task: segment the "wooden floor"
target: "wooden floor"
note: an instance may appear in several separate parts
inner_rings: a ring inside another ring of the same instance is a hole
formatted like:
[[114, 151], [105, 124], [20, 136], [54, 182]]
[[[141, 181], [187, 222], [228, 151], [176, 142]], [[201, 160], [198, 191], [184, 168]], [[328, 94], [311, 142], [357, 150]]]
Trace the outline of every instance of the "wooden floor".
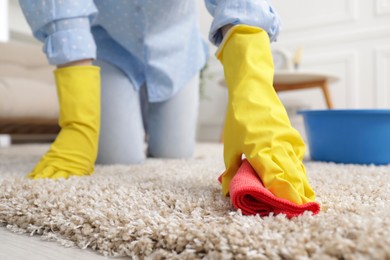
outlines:
[[94, 259], [98, 260], [101, 259], [126, 259], [124, 258], [112, 258], [104, 257], [90, 250], [83, 250], [76, 248], [66, 248], [55, 242], [49, 242], [43, 241], [37, 236], [32, 237], [26, 234], [16, 234], [11, 232], [4, 227], [0, 227], [0, 260], [16, 260], [20, 259], [39, 260], [53, 259], [58, 260], [66, 260], [73, 259], [71, 260], [81, 259], [85, 260]]

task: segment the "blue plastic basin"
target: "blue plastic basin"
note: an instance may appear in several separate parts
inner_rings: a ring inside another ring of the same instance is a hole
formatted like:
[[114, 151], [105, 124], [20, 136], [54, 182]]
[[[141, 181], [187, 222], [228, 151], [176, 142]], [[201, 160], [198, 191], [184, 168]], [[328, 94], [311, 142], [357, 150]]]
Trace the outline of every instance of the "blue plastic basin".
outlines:
[[310, 155], [312, 160], [341, 163], [364, 164], [374, 164], [379, 165], [390, 164], [390, 110], [305, 110], [298, 113], [303, 115], [307, 138], [310, 150]]

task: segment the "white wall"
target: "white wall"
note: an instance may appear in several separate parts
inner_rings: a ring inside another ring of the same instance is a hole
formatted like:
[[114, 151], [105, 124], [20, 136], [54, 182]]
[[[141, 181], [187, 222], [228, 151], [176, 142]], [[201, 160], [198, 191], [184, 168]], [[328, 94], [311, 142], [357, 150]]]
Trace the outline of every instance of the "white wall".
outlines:
[[9, 3], [9, 11], [10, 19], [9, 17], [10, 27], [10, 32], [11, 40], [23, 41], [30, 42], [34, 44], [40, 44], [37, 40], [33, 38], [29, 25], [28, 25], [20, 8], [18, 0], [10, 0]]
[[8, 0], [0, 0], [0, 42], [4, 42], [8, 41], [9, 37], [9, 29], [8, 8]]
[[[336, 108], [383, 108], [390, 107], [390, 80], [389, 76], [390, 72], [390, 0], [329, 0], [325, 1], [317, 0], [289, 0], [288, 2], [280, 0], [272, 0], [284, 21], [284, 30], [276, 46], [282, 46], [292, 50], [298, 46], [303, 46], [304, 50], [302, 69], [319, 70], [337, 75], [341, 79], [338, 83], [331, 86], [331, 94]], [[312, 100], [311, 94], [304, 93], [301, 99]], [[317, 107], [323, 106], [320, 102], [316, 102], [311, 105]]]
[[[313, 70], [335, 75], [341, 79], [336, 83], [331, 85], [330, 90], [335, 108], [390, 108], [390, 0], [288, 0], [269, 0], [283, 19], [283, 28], [277, 43], [273, 44], [273, 48], [282, 48], [293, 52], [299, 47], [303, 47], [303, 56], [300, 70]], [[201, 128], [200, 132], [208, 139], [215, 138], [215, 129], [220, 126], [223, 110], [221, 106], [226, 99], [226, 95], [215, 89], [219, 88], [211, 81], [207, 88], [213, 102], [202, 101], [200, 124]], [[291, 104], [300, 104], [314, 108], [325, 108], [325, 103], [319, 89], [280, 93], [280, 97], [287, 107]], [[201, 3], [201, 25], [204, 32], [208, 29], [210, 19]], [[220, 70], [217, 64], [213, 70]]]

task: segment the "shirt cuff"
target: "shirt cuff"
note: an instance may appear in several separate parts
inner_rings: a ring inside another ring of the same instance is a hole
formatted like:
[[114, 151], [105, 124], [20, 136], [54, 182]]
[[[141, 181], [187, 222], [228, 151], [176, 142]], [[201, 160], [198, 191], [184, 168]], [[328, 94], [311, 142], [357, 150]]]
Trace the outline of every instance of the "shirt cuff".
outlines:
[[259, 27], [267, 32], [271, 41], [276, 41], [278, 35], [280, 30], [280, 19], [278, 15], [268, 3], [266, 0], [259, 1], [249, 0], [240, 0], [239, 5], [237, 0], [226, 0], [224, 1], [220, 1], [214, 10], [214, 18], [209, 35], [209, 39], [214, 45], [219, 46], [223, 39], [221, 28], [226, 25], [231, 24], [235, 25], [242, 24]]
[[51, 65], [59, 65], [75, 61], [86, 59], [96, 59], [96, 45], [90, 29], [90, 23], [88, 18], [75, 18], [71, 19], [58, 20], [47, 25], [44, 30], [46, 36], [44, 44], [44, 51]]

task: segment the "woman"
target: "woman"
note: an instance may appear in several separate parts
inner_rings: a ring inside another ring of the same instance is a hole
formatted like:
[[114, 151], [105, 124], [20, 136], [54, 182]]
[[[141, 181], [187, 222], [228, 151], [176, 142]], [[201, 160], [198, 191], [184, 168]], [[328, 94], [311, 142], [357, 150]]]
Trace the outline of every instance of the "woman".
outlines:
[[[166, 158], [181, 158], [191, 156], [194, 149], [198, 102], [198, 90], [199, 72], [207, 60], [207, 49], [199, 32], [196, 9], [196, 0], [64, 0], [38, 1], [20, 0], [22, 8], [36, 38], [44, 42], [44, 50], [50, 63], [57, 66], [55, 74], [60, 107], [60, 121], [61, 131], [49, 150], [28, 176], [32, 178], [63, 178], [93, 174], [94, 162], [109, 164], [120, 163], [125, 164], [142, 162], [146, 156]], [[224, 154], [226, 170], [222, 178], [223, 194], [228, 195], [230, 182], [241, 163], [243, 153], [263, 181], [264, 186], [277, 196], [301, 204], [314, 200], [314, 194], [308, 182], [302, 162], [305, 146], [298, 132], [292, 128], [285, 111], [272, 86], [273, 70], [270, 42], [276, 38], [279, 30], [279, 19], [266, 0], [205, 0], [206, 6], [214, 18], [209, 35], [210, 41], [216, 45], [221, 45], [217, 55], [224, 67], [229, 93], [229, 98], [225, 129], [225, 150]], [[144, 152], [145, 133], [147, 142], [147, 153]]]

